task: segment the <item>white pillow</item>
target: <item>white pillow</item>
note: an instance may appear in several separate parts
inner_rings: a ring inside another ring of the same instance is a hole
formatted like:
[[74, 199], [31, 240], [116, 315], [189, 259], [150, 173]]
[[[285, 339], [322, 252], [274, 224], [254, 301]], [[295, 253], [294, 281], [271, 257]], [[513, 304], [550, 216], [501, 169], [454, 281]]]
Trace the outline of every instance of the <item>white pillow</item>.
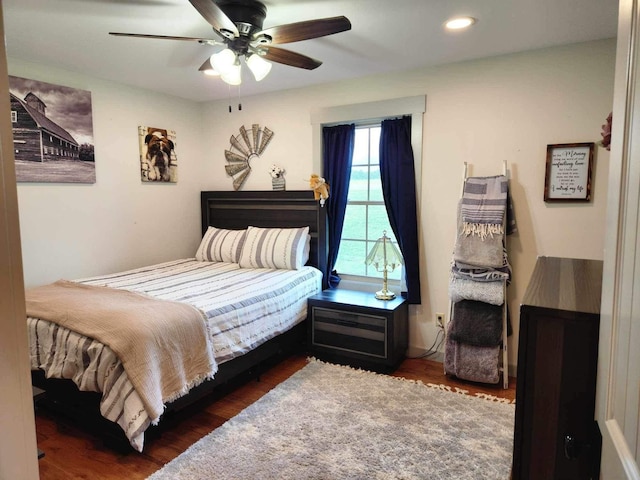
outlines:
[[195, 255], [196, 260], [201, 261], [217, 262], [238, 263], [244, 245], [246, 230], [233, 230], [221, 229], [210, 226], [205, 233]]
[[261, 228], [248, 226], [245, 241], [239, 263], [240, 268], [263, 268], [296, 270], [302, 268], [306, 263], [309, 257], [309, 246], [310, 242], [309, 227], [289, 228]]

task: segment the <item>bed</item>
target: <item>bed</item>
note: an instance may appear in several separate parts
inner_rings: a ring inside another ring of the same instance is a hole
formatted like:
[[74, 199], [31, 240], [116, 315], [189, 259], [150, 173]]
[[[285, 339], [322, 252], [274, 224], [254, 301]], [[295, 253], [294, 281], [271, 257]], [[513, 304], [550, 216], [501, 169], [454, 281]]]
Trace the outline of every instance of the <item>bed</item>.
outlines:
[[[194, 256], [112, 274], [59, 282], [27, 291], [27, 305], [33, 384], [46, 390], [47, 406], [72, 417], [95, 431], [112, 447], [142, 450], [147, 433], [170, 414], [192, 404], [243, 372], [254, 368], [275, 354], [304, 346], [306, 324], [306, 299], [326, 287], [326, 209], [320, 207], [310, 191], [225, 192], [201, 192], [202, 231], [203, 239]], [[133, 346], [110, 336], [116, 332], [136, 339]], [[99, 320], [107, 317], [106, 326], [93, 331], [94, 317]], [[144, 358], [146, 367], [136, 367], [134, 358]], [[173, 338], [184, 338], [187, 346], [180, 346]]]

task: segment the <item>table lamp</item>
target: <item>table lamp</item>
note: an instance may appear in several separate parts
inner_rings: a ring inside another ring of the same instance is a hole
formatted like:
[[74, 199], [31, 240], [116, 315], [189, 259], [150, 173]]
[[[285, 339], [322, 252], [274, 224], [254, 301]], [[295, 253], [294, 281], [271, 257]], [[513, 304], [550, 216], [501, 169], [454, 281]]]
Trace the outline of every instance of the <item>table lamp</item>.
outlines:
[[376, 292], [375, 297], [381, 300], [392, 300], [396, 295], [392, 292], [388, 290], [387, 276], [388, 272], [392, 272], [399, 265], [403, 264], [402, 256], [397, 248], [386, 235], [386, 231], [383, 231], [383, 236], [378, 239], [364, 261], [368, 265], [373, 265], [376, 270], [383, 273], [383, 285], [382, 290]]

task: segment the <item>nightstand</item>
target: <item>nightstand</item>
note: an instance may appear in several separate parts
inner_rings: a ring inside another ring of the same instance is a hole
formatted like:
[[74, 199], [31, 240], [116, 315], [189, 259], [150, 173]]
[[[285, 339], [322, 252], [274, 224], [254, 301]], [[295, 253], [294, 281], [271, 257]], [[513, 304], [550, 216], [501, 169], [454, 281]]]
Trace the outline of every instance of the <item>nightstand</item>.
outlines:
[[399, 297], [386, 301], [376, 299], [373, 293], [363, 292], [341, 289], [329, 289], [308, 299], [309, 337], [309, 347], [312, 354], [321, 359], [377, 371], [388, 372], [395, 370], [405, 357], [408, 344], [408, 305], [404, 298]]

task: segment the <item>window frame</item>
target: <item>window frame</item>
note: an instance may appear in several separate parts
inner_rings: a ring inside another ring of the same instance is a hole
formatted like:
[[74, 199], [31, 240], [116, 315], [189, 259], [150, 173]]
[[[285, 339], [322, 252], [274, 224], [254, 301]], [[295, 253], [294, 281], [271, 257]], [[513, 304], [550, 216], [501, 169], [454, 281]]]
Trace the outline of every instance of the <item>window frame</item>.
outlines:
[[[313, 155], [312, 164], [313, 172], [322, 172], [322, 131], [323, 127], [349, 123], [354, 123], [356, 127], [379, 123], [388, 118], [395, 118], [407, 115], [412, 116], [411, 141], [414, 157], [417, 206], [421, 204], [421, 175], [423, 124], [423, 116], [426, 109], [426, 95], [417, 96], [363, 103], [320, 108], [311, 112]], [[356, 276], [341, 274], [341, 281], [338, 288], [347, 288], [357, 290], [369, 291], [380, 284], [380, 279], [376, 277]], [[389, 279], [389, 284], [397, 289], [400, 285], [401, 281]]]

